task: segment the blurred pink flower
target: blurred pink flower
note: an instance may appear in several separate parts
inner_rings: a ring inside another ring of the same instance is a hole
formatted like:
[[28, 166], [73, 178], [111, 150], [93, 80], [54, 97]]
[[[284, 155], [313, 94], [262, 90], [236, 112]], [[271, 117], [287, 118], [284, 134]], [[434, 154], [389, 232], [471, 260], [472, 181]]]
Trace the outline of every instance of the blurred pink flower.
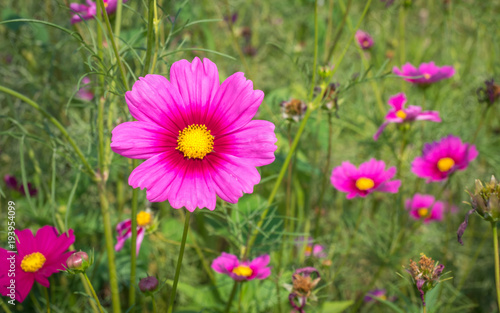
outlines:
[[[140, 211], [136, 216], [137, 222], [137, 228], [136, 251], [136, 255], [138, 255], [140, 250], [141, 245], [147, 228], [152, 224], [153, 220], [152, 213], [148, 210], [144, 211]], [[116, 230], [118, 233], [117, 239], [117, 243], [115, 246], [115, 251], [120, 251], [123, 247], [126, 240], [132, 236], [131, 227], [131, 219], [127, 219], [117, 224]]]
[[371, 48], [373, 46], [374, 42], [373, 38], [366, 32], [365, 32], [361, 30], [357, 30], [355, 37], [358, 44], [363, 50], [367, 50]]
[[387, 291], [384, 289], [375, 289], [373, 290], [368, 292], [364, 298], [364, 302], [369, 302], [376, 301], [376, 299], [377, 299], [394, 302], [396, 299], [395, 295], [389, 298], [387, 296]]
[[325, 246], [318, 244], [314, 244], [314, 240], [311, 236], [306, 239], [305, 237], [299, 237], [296, 241], [296, 246], [300, 249], [302, 249], [304, 245], [304, 241], [307, 241], [307, 244], [304, 253], [306, 257], [312, 256], [318, 258], [323, 258], [327, 257], [326, 251], [325, 250]]
[[401, 180], [396, 180], [390, 181], [396, 173], [396, 168], [392, 167], [385, 171], [385, 162], [377, 160], [373, 158], [369, 161], [361, 164], [358, 169], [354, 165], [347, 161], [342, 163], [342, 165], [333, 169], [331, 180], [332, 185], [338, 190], [347, 193], [347, 199], [351, 199], [357, 197], [365, 197], [369, 194], [376, 191], [381, 192], [397, 193], [401, 184]]
[[[424, 223], [429, 223], [433, 221], [442, 221], [446, 210], [448, 205], [444, 202], [440, 201], [435, 201], [435, 197], [431, 195], [421, 194], [416, 193], [411, 199], [406, 199], [405, 204], [406, 209], [409, 211], [409, 214], [413, 219], [418, 220], [422, 219]], [[456, 211], [456, 208], [452, 207], [450, 211]]]
[[88, 77], [84, 77], [81, 82], [82, 84], [80, 85], [81, 87], [76, 94], [77, 98], [87, 101], [91, 101], [94, 97], [94, 93], [91, 90], [88, 85], [91, 81]]
[[[96, 2], [90, 0], [86, 0], [87, 5], [83, 4], [75, 3], [70, 3], [70, 9], [76, 13], [78, 13], [72, 16], [71, 21], [72, 24], [80, 22], [84, 20], [87, 20], [95, 18], [96, 12]], [[117, 0], [104, 0], [104, 4], [107, 14], [111, 14], [115, 12], [117, 7]], [[127, 2], [129, 0], [123, 0], [123, 3]]]
[[74, 242], [75, 238], [71, 229], [66, 233], [59, 235], [56, 228], [48, 225], [38, 229], [35, 237], [30, 229], [21, 230], [15, 230], [17, 255], [0, 247], [0, 290], [0, 294], [6, 296], [10, 296], [10, 285], [11, 275], [8, 275], [12, 264], [15, 264], [15, 299], [19, 302], [23, 302], [30, 291], [35, 281], [48, 288], [50, 285], [48, 278], [56, 272], [65, 270], [66, 260], [74, 251], [66, 251], [69, 247]]
[[122, 123], [113, 129], [111, 148], [115, 152], [127, 158], [148, 159], [132, 171], [128, 183], [135, 188], [147, 189], [147, 199], [152, 202], [169, 201], [171, 206], [177, 209], [184, 207], [191, 212], [198, 208], [215, 209], [217, 196], [230, 203], [236, 203], [243, 193], [253, 193], [253, 188], [261, 179], [256, 167], [271, 164], [275, 160], [274, 152], [277, 148], [273, 122], [253, 119], [265, 95], [262, 91], [253, 89], [253, 83], [246, 79], [243, 73], [234, 73], [220, 85], [218, 71], [216, 65], [208, 59], [195, 58], [192, 63], [183, 60], [173, 63], [170, 70], [170, 81], [159, 75], [149, 75], [136, 81], [131, 91], [126, 92], [126, 99], [131, 115], [139, 121]]
[[386, 121], [382, 124], [373, 137], [374, 140], [378, 140], [380, 135], [389, 123], [399, 123], [412, 122], [418, 120], [427, 120], [435, 122], [441, 122], [441, 119], [437, 111], [423, 111], [422, 113], [422, 108], [419, 106], [410, 105], [405, 109], [404, 107], [407, 101], [406, 95], [404, 93], [400, 93], [391, 97], [388, 102], [392, 108], [385, 117]]
[[465, 170], [471, 161], [475, 159], [478, 155], [478, 152], [475, 146], [467, 143], [463, 143], [459, 137], [450, 135], [437, 142], [429, 143], [424, 144], [422, 156], [415, 158], [412, 164], [412, 172], [419, 177], [424, 178], [428, 178], [427, 183], [444, 180], [448, 178], [453, 173], [458, 170]]
[[426, 85], [445, 79], [452, 77], [455, 73], [455, 69], [451, 66], [446, 66], [440, 67], [436, 66], [434, 62], [428, 63], [422, 63], [417, 70], [412, 64], [408, 63], [402, 66], [401, 70], [397, 67], [393, 67], [393, 73], [400, 76], [404, 77], [403, 79], [409, 82], [416, 84], [422, 85]]
[[270, 256], [266, 254], [258, 257], [251, 261], [246, 261], [240, 262], [236, 256], [222, 252], [222, 255], [215, 259], [213, 261], [211, 266], [213, 270], [219, 273], [229, 275], [233, 280], [240, 281], [246, 281], [255, 279], [259, 279], [261, 280], [267, 278], [271, 273], [271, 268], [267, 267], [270, 260]]

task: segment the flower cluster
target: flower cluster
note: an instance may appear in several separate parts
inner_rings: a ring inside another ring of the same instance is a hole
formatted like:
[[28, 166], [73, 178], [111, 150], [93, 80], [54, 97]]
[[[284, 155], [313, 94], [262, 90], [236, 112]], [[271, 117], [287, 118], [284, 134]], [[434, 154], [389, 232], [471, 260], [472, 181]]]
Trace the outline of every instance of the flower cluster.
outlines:
[[410, 259], [409, 267], [407, 271], [412, 277], [420, 294], [421, 299], [424, 307], [426, 305], [424, 297], [427, 292], [431, 290], [440, 282], [440, 278], [442, 274], [445, 266], [436, 262], [431, 258], [427, 257], [422, 253], [420, 259], [418, 263]]
[[307, 106], [305, 102], [299, 99], [291, 99], [288, 101], [284, 101], [280, 103], [282, 116], [283, 119], [291, 120], [297, 122], [302, 119], [307, 109]]
[[292, 285], [285, 285], [289, 292], [289, 302], [293, 309], [297, 310], [300, 313], [305, 313], [304, 308], [306, 305], [308, 300], [310, 299], [314, 301], [317, 300], [315, 296], [312, 292], [317, 285], [321, 279], [321, 277], [317, 269], [313, 267], [307, 267], [305, 268], [301, 268], [296, 270], [292, 277]]
[[485, 102], [489, 105], [492, 105], [496, 100], [500, 98], [500, 85], [496, 84], [495, 83], [493, 78], [485, 81], [485, 87], [482, 87], [478, 88], [476, 92], [478, 97], [479, 102]]

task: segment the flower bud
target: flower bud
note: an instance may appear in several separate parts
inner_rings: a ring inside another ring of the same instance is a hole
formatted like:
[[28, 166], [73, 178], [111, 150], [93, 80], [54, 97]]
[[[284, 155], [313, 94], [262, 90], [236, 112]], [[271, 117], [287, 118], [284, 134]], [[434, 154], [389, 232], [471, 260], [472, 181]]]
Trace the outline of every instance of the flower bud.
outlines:
[[72, 270], [83, 271], [84, 271], [89, 267], [90, 263], [88, 262], [89, 258], [87, 253], [82, 251], [81, 251], [73, 253], [71, 256], [69, 256], [66, 262], [68, 269]]
[[149, 277], [142, 278], [139, 283], [139, 290], [140, 288], [141, 292], [146, 293], [155, 291], [158, 287], [158, 279], [152, 276], [147, 276]]

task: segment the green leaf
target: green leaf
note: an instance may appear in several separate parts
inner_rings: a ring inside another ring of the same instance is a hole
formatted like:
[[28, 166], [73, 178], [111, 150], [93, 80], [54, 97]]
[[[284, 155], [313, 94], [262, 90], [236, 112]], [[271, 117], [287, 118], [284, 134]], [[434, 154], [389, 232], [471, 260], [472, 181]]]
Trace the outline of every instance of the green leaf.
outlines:
[[339, 301], [325, 302], [322, 307], [322, 313], [340, 313], [342, 312], [354, 304], [354, 301], [350, 300], [346, 301]]

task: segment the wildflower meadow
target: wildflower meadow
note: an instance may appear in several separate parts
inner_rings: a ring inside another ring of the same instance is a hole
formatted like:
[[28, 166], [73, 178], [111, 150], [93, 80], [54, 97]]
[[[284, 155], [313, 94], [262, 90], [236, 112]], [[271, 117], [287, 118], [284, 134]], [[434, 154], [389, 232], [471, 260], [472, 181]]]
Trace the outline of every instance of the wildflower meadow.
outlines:
[[0, 0], [0, 312], [57, 313], [196, 313], [483, 313], [500, 312], [500, 259], [498, 235], [500, 207], [500, 2], [491, 0], [184, 0]]

